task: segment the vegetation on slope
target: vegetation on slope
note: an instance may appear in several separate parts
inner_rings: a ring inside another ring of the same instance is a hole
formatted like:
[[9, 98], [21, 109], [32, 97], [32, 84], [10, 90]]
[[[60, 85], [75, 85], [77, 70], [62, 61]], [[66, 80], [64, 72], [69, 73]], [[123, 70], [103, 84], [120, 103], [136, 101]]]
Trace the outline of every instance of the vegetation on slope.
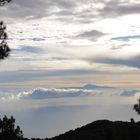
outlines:
[[[49, 139], [47, 138], [43, 140], [140, 140], [140, 122], [134, 122], [133, 118], [132, 120], [131, 118], [131, 122], [127, 122], [117, 121], [113, 122], [108, 120], [99, 120], [84, 126], [75, 130], [72, 130], [70, 131], [55, 137]], [[27, 138], [23, 138], [23, 134], [19, 126], [15, 126], [15, 119], [12, 117], [8, 118], [5, 115], [3, 119], [0, 119], [0, 140], [31, 140]], [[35, 138], [30, 139], [33, 140], [42, 140], [44, 139]]]

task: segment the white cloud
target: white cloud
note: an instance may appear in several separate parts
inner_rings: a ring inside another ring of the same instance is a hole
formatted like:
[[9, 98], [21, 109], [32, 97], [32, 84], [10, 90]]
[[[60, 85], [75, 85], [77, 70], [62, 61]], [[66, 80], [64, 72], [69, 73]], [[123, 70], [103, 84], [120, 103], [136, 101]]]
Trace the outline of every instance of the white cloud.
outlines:
[[61, 98], [59, 99], [68, 98], [72, 98], [79, 97], [79, 98], [83, 97], [88, 98], [86, 97], [92, 98], [93, 97], [97, 97], [101, 98], [102, 97], [106, 97], [111, 98], [112, 96], [121, 97], [138, 97], [140, 90], [131, 90], [121, 89], [105, 86], [99, 86], [87, 84], [88, 85], [86, 85], [79, 87], [74, 87], [56, 88], [36, 88], [32, 90], [28, 90], [14, 93], [16, 91], [12, 91], [12, 94], [9, 90], [10, 93], [9, 94], [1, 93], [0, 95], [0, 99], [3, 100], [39, 100], [54, 99]]
[[92, 95], [88, 92], [90, 91], [77, 90], [73, 90], [57, 89], [45, 89], [41, 88], [39, 89], [35, 89], [32, 91], [26, 93], [20, 94], [17, 96], [24, 99], [24, 98], [27, 99], [42, 99], [53, 98], [57, 98], [72, 97], [79, 97]]
[[34, 89], [30, 91], [25, 91], [17, 94], [13, 94], [9, 95], [9, 94], [6, 96], [2, 96], [1, 99], [26, 99], [39, 100], [53, 98], [66, 98], [79, 97], [98, 96], [102, 95], [102, 92], [98, 91], [85, 90], [79, 89], [51, 89], [41, 88], [38, 88]]

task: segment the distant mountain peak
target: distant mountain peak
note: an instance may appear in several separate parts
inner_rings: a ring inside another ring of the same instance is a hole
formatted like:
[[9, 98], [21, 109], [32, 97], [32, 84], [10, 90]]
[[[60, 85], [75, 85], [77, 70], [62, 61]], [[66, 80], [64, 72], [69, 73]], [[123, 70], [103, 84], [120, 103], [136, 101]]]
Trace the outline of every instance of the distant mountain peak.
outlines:
[[64, 89], [76, 89], [89, 90], [102, 89], [111, 89], [115, 87], [107, 86], [100, 86], [93, 84], [85, 84], [85, 85], [78, 87], [67, 87]]
[[82, 87], [84, 88], [89, 88], [98, 87], [96, 85], [92, 84], [87, 84]]

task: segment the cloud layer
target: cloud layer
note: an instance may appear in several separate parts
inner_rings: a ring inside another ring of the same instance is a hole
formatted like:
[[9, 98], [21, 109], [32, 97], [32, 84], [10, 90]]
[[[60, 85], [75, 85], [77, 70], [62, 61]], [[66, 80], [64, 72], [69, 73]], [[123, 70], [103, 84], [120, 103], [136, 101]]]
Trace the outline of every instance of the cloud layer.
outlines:
[[40, 99], [55, 98], [64, 98], [68, 97], [66, 98], [71, 97], [80, 97], [89, 96], [93, 94], [90, 94], [90, 91], [78, 90], [70, 90], [66, 89], [68, 90], [62, 89], [48, 89], [41, 88], [37, 89], [34, 89], [33, 91], [21, 93], [16, 96], [22, 99]]
[[[81, 87], [75, 87], [59, 88], [36, 88], [32, 90], [22, 91], [15, 92], [14, 90], [12, 91], [7, 91], [10, 93], [5, 93], [4, 90], [1, 94], [0, 92], [0, 99], [3, 100], [41, 100], [50, 99], [54, 99], [61, 98], [59, 99], [68, 98], [78, 98], [84, 97], [82, 98], [93, 97], [100, 97], [98, 98], [106, 97], [111, 98], [112, 96], [121, 97], [138, 97], [139, 93], [140, 95], [140, 90], [129, 90], [123, 89], [125, 90], [119, 89], [118, 89], [110, 87], [105, 87], [107, 86], [102, 87], [98, 86], [94, 86], [94, 88], [89, 87], [89, 85], [85, 86]], [[88, 86], [88, 88], [86, 87]], [[11, 93], [12, 92], [14, 93]]]

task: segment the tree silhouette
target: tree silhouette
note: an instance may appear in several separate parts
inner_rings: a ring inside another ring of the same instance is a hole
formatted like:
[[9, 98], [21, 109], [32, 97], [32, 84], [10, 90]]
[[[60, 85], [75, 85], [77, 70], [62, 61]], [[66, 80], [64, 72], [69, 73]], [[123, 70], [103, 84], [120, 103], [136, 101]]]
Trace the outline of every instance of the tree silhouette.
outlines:
[[133, 108], [139, 115], [140, 113], [140, 97], [138, 100], [138, 103], [133, 106]]
[[7, 33], [5, 31], [6, 27], [2, 21], [0, 23], [0, 42], [1, 40], [0, 45], [0, 60], [3, 59], [4, 59], [9, 56], [10, 49], [9, 46], [8, 46], [6, 41], [8, 37], [7, 38]]
[[[8, 47], [6, 40], [7, 42], [8, 37], [6, 32], [5, 29], [6, 31], [6, 26], [5, 26], [3, 21], [0, 21], [0, 60], [4, 59], [9, 56], [10, 50], [9, 45]], [[11, 0], [0, 0], [0, 6], [2, 6], [7, 3], [11, 2]]]
[[22, 139], [23, 138], [23, 134], [22, 131], [21, 131], [19, 126], [16, 127], [15, 124], [15, 120], [12, 115], [10, 118], [7, 118], [6, 114], [3, 118], [4, 119], [0, 119], [0, 139], [3, 138], [8, 140], [13, 139]]

